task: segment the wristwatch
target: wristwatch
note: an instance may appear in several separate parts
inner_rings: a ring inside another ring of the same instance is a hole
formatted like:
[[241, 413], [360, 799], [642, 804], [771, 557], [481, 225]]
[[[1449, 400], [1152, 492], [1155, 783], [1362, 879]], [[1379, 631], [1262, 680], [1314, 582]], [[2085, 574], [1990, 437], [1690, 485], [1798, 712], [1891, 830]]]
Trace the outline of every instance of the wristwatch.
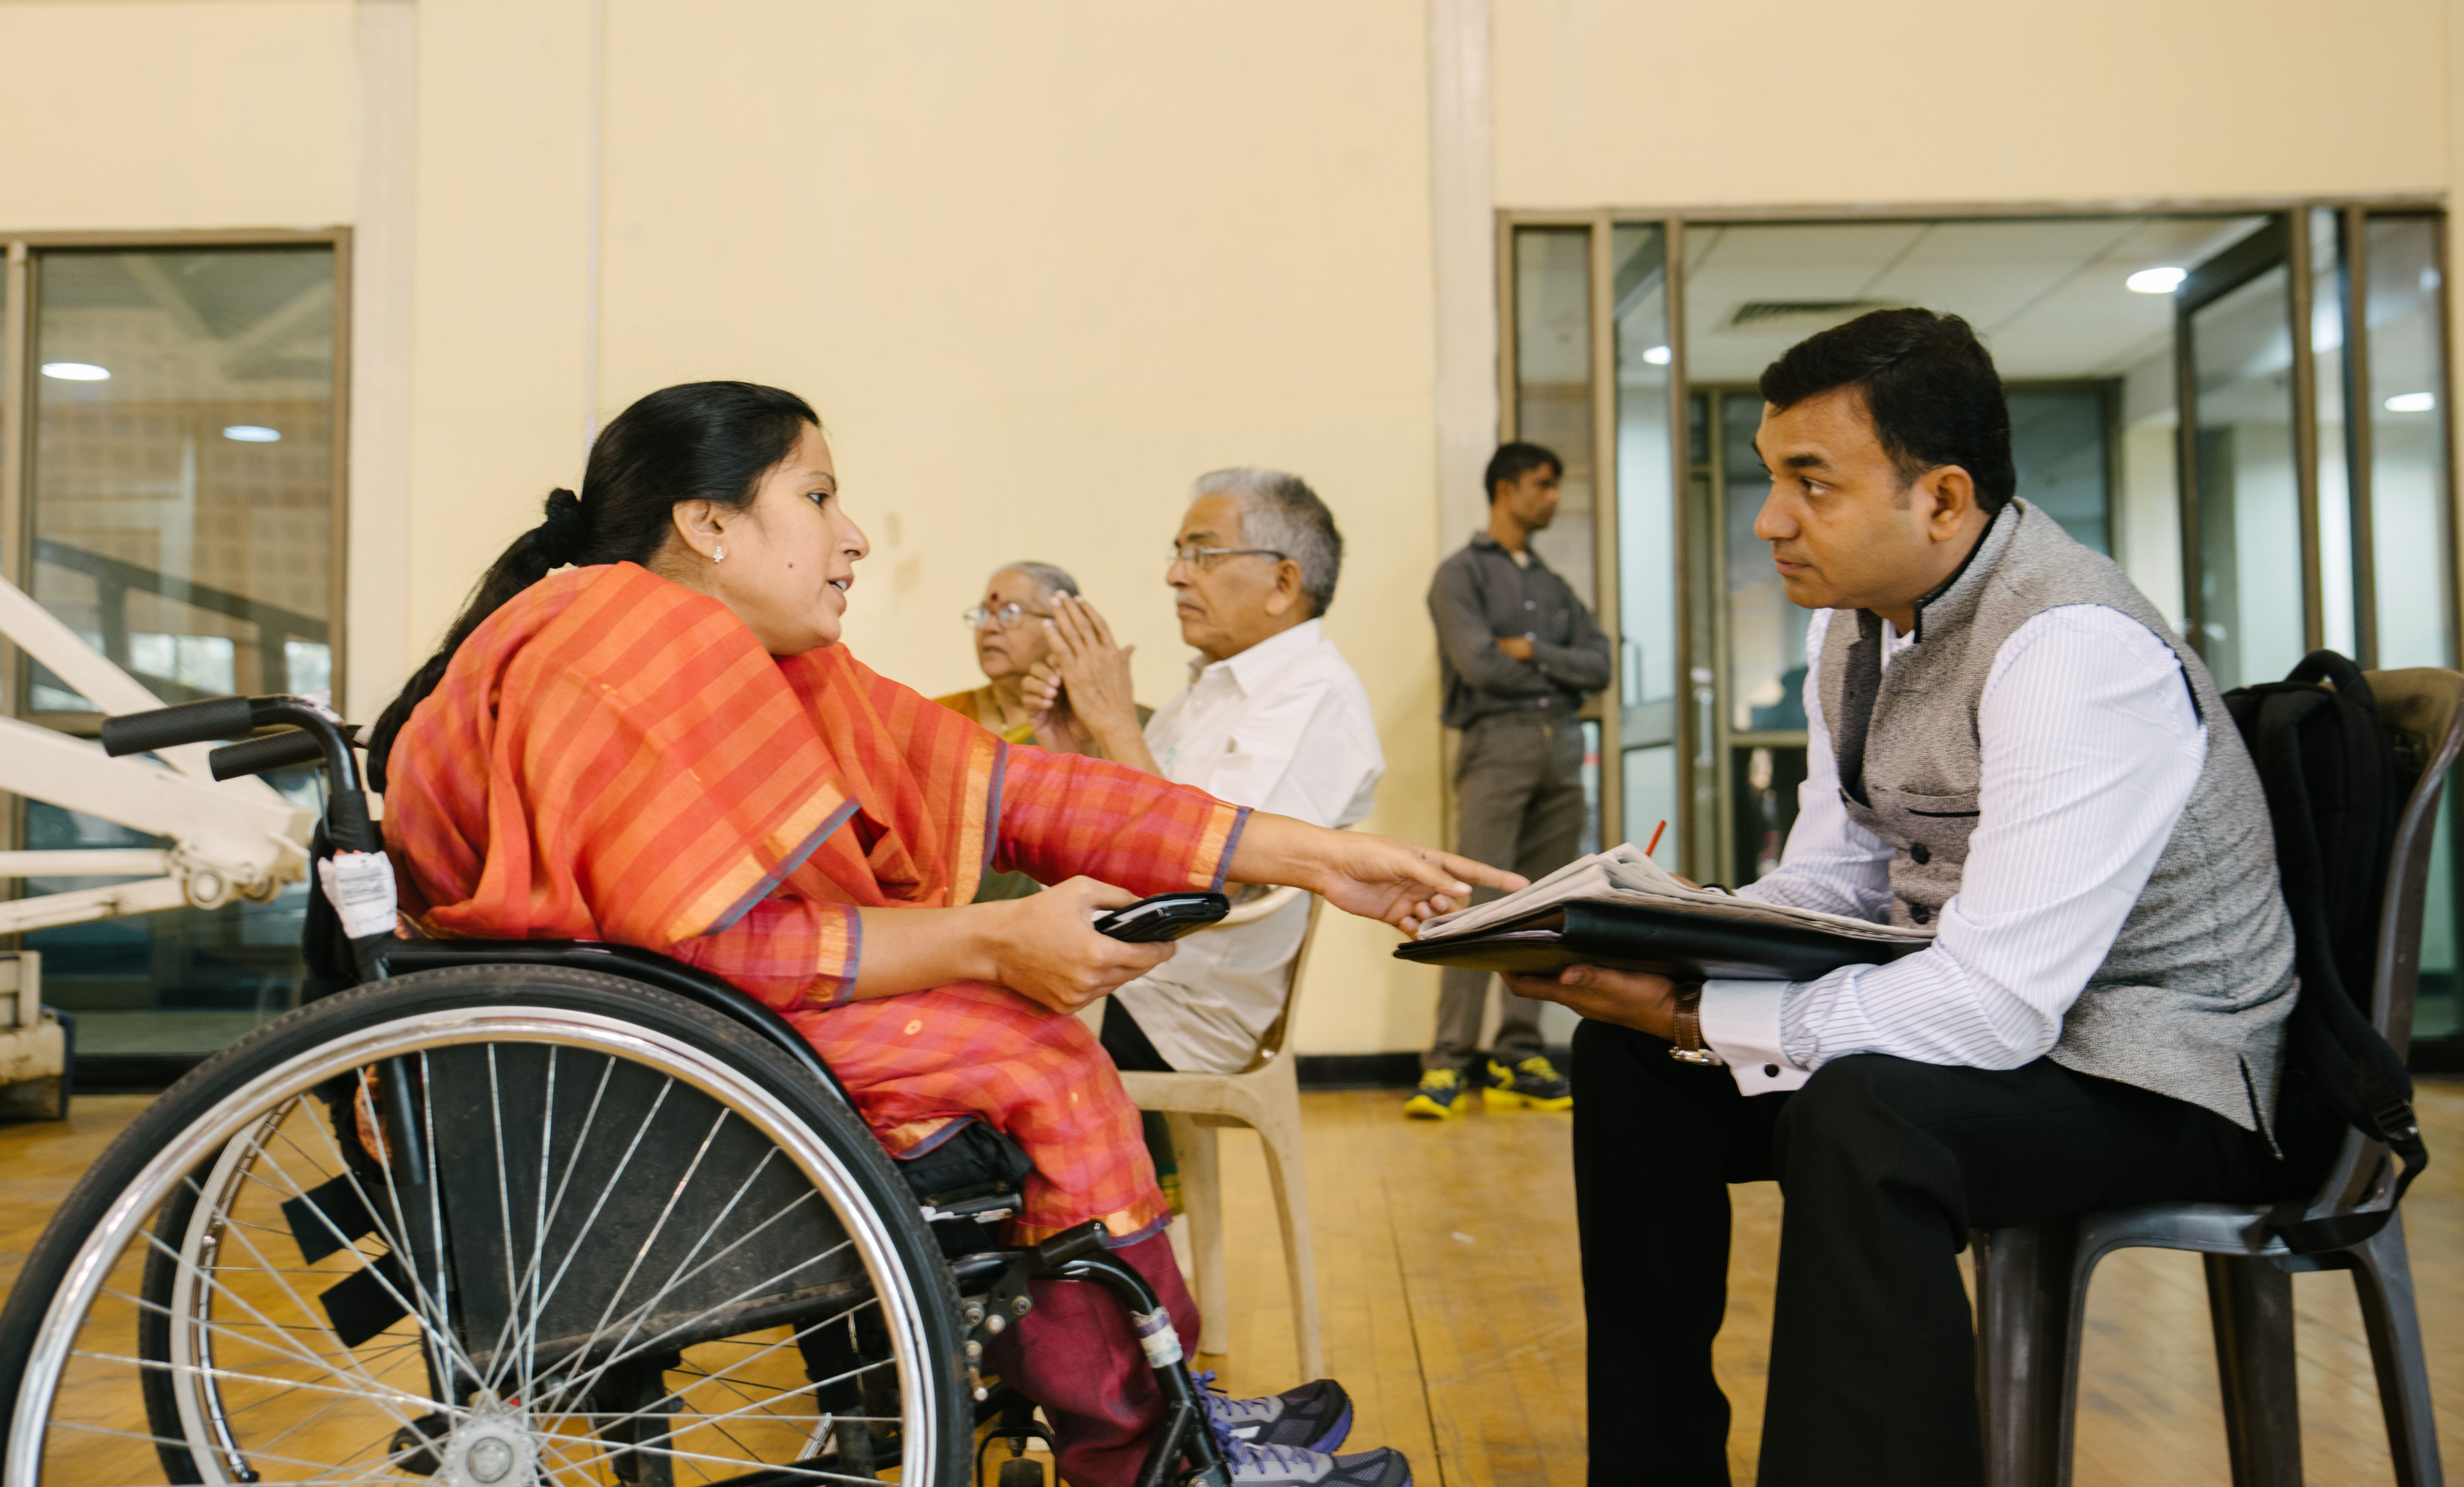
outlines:
[[1674, 1035], [1670, 1055], [1680, 1061], [1704, 1066], [1722, 1066], [1726, 1061], [1705, 1045], [1702, 1036], [1700, 1010], [1704, 988], [1700, 981], [1675, 983]]

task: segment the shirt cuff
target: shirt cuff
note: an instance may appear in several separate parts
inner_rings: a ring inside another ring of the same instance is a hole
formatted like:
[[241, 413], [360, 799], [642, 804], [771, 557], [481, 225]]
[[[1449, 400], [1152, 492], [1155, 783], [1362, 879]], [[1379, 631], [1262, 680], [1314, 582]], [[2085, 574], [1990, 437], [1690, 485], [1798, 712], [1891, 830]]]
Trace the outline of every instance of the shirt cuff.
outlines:
[[1705, 983], [1700, 1010], [1703, 1042], [1725, 1060], [1742, 1094], [1749, 1097], [1793, 1090], [1805, 1083], [1810, 1072], [1792, 1064], [1782, 1051], [1781, 1014], [1783, 994], [1791, 984], [1773, 981], [1716, 980]]

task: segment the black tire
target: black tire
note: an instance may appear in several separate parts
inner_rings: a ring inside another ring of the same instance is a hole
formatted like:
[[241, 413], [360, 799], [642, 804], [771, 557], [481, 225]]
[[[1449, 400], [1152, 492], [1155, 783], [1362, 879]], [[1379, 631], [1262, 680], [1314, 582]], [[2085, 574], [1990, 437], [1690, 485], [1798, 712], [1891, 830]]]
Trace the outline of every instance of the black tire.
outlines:
[[[444, 1432], [438, 1451], [595, 1452], [590, 1470], [655, 1482], [700, 1443], [726, 1435], [732, 1473], [759, 1463], [779, 1482], [872, 1475], [873, 1462], [824, 1456], [870, 1438], [912, 1483], [957, 1487], [970, 1477], [972, 1412], [956, 1289], [904, 1180], [851, 1109], [764, 1037], [687, 999], [615, 976], [551, 966], [472, 965], [425, 971], [330, 997], [262, 1028], [193, 1071], [144, 1111], [77, 1185], [28, 1258], [0, 1316], [0, 1487], [99, 1479], [64, 1454], [116, 1451], [110, 1480], [128, 1479], [130, 1444], [53, 1411], [66, 1375], [90, 1411], [99, 1379], [143, 1400], [161, 1467], [173, 1481], [231, 1480], [185, 1392], [209, 1395], [220, 1430], [225, 1389], [329, 1401], [277, 1435], [281, 1413], [262, 1400], [227, 1411], [275, 1446], [242, 1444], [235, 1467], [275, 1482], [337, 1420], [400, 1421], [392, 1454]], [[848, 1430], [820, 1403], [833, 1389], [878, 1405], [887, 1380], [899, 1415]], [[351, 1288], [403, 1313], [358, 1343], [334, 1297]], [[406, 1142], [364, 1088], [416, 1107], [413, 1140]], [[832, 1382], [813, 1372], [875, 1341], [889, 1351]], [[415, 1177], [424, 1140], [426, 1182], [390, 1181], [368, 1152], [401, 1146], [401, 1169]], [[818, 1411], [808, 1455], [769, 1459], [801, 1425], [800, 1409]], [[336, 1219], [353, 1197], [373, 1228], [347, 1247]], [[204, 1352], [175, 1366], [167, 1350], [192, 1333]], [[766, 1411], [733, 1406], [758, 1373]], [[309, 1308], [305, 1284], [343, 1276]], [[224, 1244], [256, 1258], [226, 1265]]]

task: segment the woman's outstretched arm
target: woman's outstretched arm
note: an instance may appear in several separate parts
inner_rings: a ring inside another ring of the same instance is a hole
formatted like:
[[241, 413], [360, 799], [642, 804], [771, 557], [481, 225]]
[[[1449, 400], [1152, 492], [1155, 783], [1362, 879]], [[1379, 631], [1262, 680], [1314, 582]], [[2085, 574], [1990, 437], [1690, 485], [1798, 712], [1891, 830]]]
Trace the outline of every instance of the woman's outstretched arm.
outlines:
[[1238, 843], [1227, 876], [1234, 881], [1299, 886], [1319, 894], [1334, 906], [1360, 917], [1381, 920], [1410, 935], [1428, 918], [1464, 905], [1473, 887], [1490, 887], [1511, 891], [1528, 885], [1524, 877], [1463, 857], [1382, 835], [1321, 828], [1293, 818], [1257, 810], [1251, 813]]

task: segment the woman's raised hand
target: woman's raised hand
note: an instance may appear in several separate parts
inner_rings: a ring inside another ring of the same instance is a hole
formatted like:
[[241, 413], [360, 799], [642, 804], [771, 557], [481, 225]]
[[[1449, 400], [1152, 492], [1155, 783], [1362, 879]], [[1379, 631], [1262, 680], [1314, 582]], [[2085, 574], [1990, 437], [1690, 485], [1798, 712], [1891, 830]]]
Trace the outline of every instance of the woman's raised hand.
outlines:
[[1172, 943], [1135, 943], [1096, 933], [1090, 923], [1097, 913], [1137, 902], [1136, 896], [1087, 877], [1075, 877], [1033, 896], [998, 905], [1005, 920], [996, 943], [997, 983], [1058, 1012], [1074, 1012], [1170, 959], [1177, 948]]

